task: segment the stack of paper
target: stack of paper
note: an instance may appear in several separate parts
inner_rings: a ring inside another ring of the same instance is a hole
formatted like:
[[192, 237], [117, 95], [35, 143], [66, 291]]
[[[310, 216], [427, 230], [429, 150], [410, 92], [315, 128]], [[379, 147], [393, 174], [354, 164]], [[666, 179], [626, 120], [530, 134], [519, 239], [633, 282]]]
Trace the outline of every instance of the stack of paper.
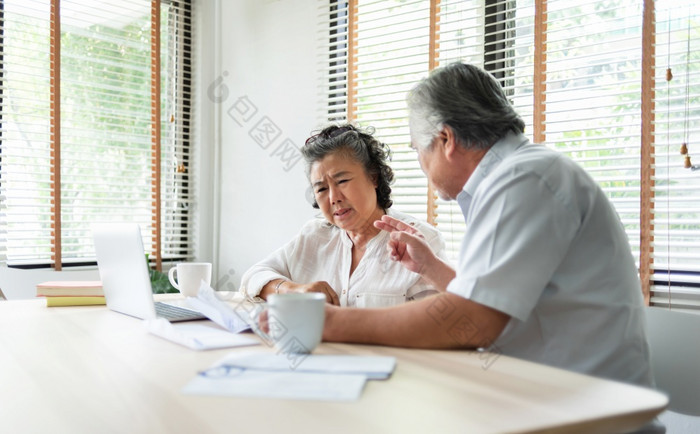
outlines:
[[187, 302], [190, 307], [200, 312], [223, 328], [221, 329], [202, 324], [172, 324], [163, 318], [145, 321], [145, 327], [152, 334], [195, 350], [203, 350], [252, 345], [259, 345], [259, 341], [253, 337], [241, 335], [240, 332], [250, 329], [254, 320], [247, 311], [235, 310], [219, 299], [214, 290], [203, 281], [196, 297], [187, 297]]
[[367, 380], [388, 378], [394, 370], [396, 362], [395, 357], [332, 355], [293, 355], [262, 353], [232, 353], [208, 369], [201, 372], [184, 387], [183, 392], [188, 394], [291, 399], [331, 401], [349, 401], [358, 399]]
[[204, 324], [190, 323], [181, 323], [173, 324], [163, 318], [157, 318], [144, 321], [145, 327], [150, 333], [194, 350], [204, 350], [225, 348], [242, 346], [259, 345], [258, 341], [252, 337], [239, 334], [232, 333], [222, 329], [208, 326]]
[[37, 297], [46, 297], [47, 306], [64, 306], [87, 305], [104, 305], [105, 301], [101, 281], [50, 281], [37, 284], [36, 289], [36, 293]]
[[257, 329], [255, 325], [255, 319], [252, 313], [243, 311], [241, 309], [235, 310], [218, 298], [215, 291], [203, 281], [198, 291], [197, 297], [187, 297], [188, 304], [194, 309], [200, 312], [212, 321], [233, 333], [238, 333], [252, 328]]

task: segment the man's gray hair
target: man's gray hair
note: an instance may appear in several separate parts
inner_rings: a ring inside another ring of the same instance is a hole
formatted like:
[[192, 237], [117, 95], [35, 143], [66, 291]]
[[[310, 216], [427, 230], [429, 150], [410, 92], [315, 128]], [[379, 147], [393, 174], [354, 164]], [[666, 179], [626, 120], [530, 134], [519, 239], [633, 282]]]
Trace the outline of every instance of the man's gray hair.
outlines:
[[455, 134], [458, 143], [465, 148], [488, 149], [498, 140], [505, 136], [509, 131], [520, 133], [524, 131], [525, 124], [512, 106], [499, 83], [492, 75], [480, 68], [469, 64], [455, 63], [435, 70], [425, 79], [412, 89], [407, 98], [411, 121], [411, 131], [414, 147], [429, 148], [433, 139], [444, 126], [449, 126]]

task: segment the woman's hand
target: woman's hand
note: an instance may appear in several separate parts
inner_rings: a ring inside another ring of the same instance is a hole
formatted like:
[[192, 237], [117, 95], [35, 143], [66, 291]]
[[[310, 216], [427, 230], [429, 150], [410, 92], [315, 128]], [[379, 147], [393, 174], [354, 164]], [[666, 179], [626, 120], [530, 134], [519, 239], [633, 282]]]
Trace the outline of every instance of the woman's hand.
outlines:
[[304, 293], [315, 292], [325, 294], [327, 303], [339, 306], [339, 297], [333, 288], [325, 281], [318, 281], [306, 284], [301, 284], [289, 281], [283, 283], [279, 288], [279, 293]]

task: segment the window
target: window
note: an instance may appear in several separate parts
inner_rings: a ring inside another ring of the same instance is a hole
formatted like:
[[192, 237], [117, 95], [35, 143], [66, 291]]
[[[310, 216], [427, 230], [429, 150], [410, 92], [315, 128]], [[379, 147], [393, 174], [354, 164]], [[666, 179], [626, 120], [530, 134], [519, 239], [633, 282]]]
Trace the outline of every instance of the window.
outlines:
[[192, 240], [187, 230], [192, 206], [190, 162], [191, 140], [191, 5], [185, 1], [161, 1], [87, 2], [83, 0], [8, 0], [1, 2], [0, 55], [2, 84], [0, 98], [0, 187], [2, 222], [0, 229], [0, 257], [13, 266], [54, 266], [57, 270], [66, 265], [95, 263], [90, 224], [94, 222], [128, 221], [140, 223], [145, 245], [157, 266], [162, 260], [192, 258]]
[[[465, 228], [458, 206], [437, 199], [418, 167], [415, 155], [409, 152], [405, 94], [434, 67], [458, 60], [484, 66], [499, 80], [526, 123], [526, 134], [534, 141], [556, 149], [574, 159], [597, 180], [618, 211], [639, 266], [643, 292], [652, 304], [667, 304], [688, 309], [700, 309], [700, 172], [684, 167], [679, 145], [686, 142], [690, 155], [700, 161], [700, 84], [700, 5], [698, 1], [645, 0], [580, 1], [554, 0], [447, 0], [383, 1], [359, 0], [332, 4], [348, 12], [346, 78], [347, 120], [376, 127], [378, 136], [393, 148], [396, 177], [394, 206], [436, 224], [445, 236], [454, 258]], [[328, 16], [328, 1], [320, 1], [322, 13]], [[670, 67], [675, 78], [666, 82], [666, 69]], [[336, 21], [335, 33], [343, 33]]]

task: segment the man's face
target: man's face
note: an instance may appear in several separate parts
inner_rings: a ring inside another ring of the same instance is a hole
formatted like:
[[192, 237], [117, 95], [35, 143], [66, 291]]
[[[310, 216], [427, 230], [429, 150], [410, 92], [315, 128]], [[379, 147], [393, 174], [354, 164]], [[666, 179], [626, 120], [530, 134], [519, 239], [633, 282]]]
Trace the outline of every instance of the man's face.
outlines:
[[440, 133], [432, 138], [427, 147], [418, 141], [426, 139], [413, 132], [419, 131], [421, 122], [426, 122], [421, 119], [416, 119], [412, 117], [409, 123], [411, 134], [411, 148], [416, 150], [420, 166], [440, 198], [444, 200], [453, 200], [454, 198], [447, 192], [449, 188], [449, 169], [443, 153], [444, 147], [444, 137]]
[[439, 197], [443, 200], [454, 200], [454, 197], [447, 193], [447, 188], [449, 188], [449, 180], [445, 173], [447, 173], [445, 163], [444, 156], [441, 151], [440, 147], [436, 143], [440, 140], [439, 136], [434, 138], [429, 148], [420, 148], [416, 149], [418, 160], [422, 170], [426, 175]]

